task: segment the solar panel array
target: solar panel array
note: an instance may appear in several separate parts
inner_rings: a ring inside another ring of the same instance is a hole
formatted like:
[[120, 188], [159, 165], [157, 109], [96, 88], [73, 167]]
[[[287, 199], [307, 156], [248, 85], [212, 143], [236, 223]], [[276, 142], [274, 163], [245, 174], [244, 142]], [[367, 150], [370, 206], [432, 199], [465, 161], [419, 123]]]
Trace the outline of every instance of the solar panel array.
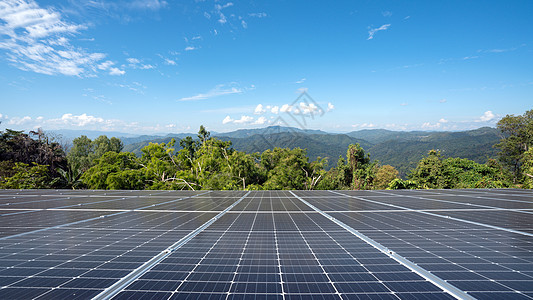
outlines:
[[320, 191], [136, 191], [0, 190], [0, 299], [56, 299], [60, 298], [87, 299], [162, 299], [242, 299], [295, 299], [314, 298], [325, 299], [486, 298], [533, 299], [533, 190], [496, 190]]

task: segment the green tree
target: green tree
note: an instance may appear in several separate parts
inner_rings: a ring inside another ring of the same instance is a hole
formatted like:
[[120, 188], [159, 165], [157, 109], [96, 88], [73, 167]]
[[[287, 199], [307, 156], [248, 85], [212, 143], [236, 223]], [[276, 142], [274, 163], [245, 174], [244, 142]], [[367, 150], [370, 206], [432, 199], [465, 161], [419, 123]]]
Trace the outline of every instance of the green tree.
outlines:
[[56, 180], [49, 175], [48, 166], [34, 163], [31, 165], [19, 162], [16, 162], [13, 168], [13, 175], [9, 177], [1, 178], [0, 181], [0, 188], [11, 189], [45, 189], [50, 188], [54, 185]]
[[385, 189], [389, 187], [389, 185], [393, 180], [398, 178], [399, 172], [393, 167], [389, 165], [384, 165], [379, 167], [376, 173], [374, 184], [376, 189]]
[[121, 140], [115, 137], [109, 138], [103, 134], [94, 140], [89, 139], [87, 136], [83, 135], [73, 140], [73, 146], [67, 155], [69, 170], [64, 170], [73, 174], [83, 173], [96, 164], [96, 160], [103, 156], [106, 152], [113, 152], [117, 153], [121, 152], [123, 148], [123, 144]]
[[441, 153], [436, 150], [430, 150], [427, 156], [421, 159], [418, 163], [416, 168], [409, 175], [409, 179], [417, 182], [421, 188], [443, 188], [446, 186], [445, 179], [443, 176], [443, 167]]
[[137, 157], [132, 153], [128, 152], [120, 152], [120, 153], [109, 151], [101, 156], [101, 157], [95, 160], [95, 165], [86, 171], [81, 177], [82, 182], [90, 189], [143, 189], [145, 180], [144, 177], [144, 173], [141, 169], [141, 165], [138, 161]]
[[199, 139], [202, 144], [206, 141], [210, 139], [210, 132], [206, 130], [206, 128], [202, 125], [201, 125], [198, 133], [198, 137]]
[[503, 136], [500, 142], [494, 146], [499, 148], [500, 152], [498, 153], [499, 159], [513, 174], [515, 183], [520, 182], [523, 178], [523, 173], [521, 169], [523, 158], [522, 160], [522, 155], [532, 147], [533, 143], [533, 110], [529, 110], [522, 115], [517, 116], [511, 115], [507, 115], [498, 122], [497, 126], [501, 131]]
[[371, 189], [373, 186], [373, 182], [375, 178], [377, 162], [371, 162], [369, 154], [365, 153], [364, 149], [358, 144], [349, 145], [347, 152], [347, 164], [350, 171], [352, 175], [352, 180], [351, 187], [354, 189]]
[[525, 152], [524, 152], [521, 158], [522, 168], [524, 175], [524, 188], [532, 189], [533, 187], [533, 148], [532, 148]]
[[306, 150], [298, 148], [291, 149], [287, 148], [276, 148], [264, 151], [261, 155], [261, 166], [266, 171], [267, 178], [264, 184], [264, 188], [273, 190], [294, 189], [307, 189], [311, 188], [310, 184], [316, 174], [317, 169], [313, 169], [306, 154]]
[[69, 166], [72, 170], [81, 170], [79, 171], [84, 172], [92, 166], [92, 162], [89, 156], [93, 151], [93, 145], [91, 140], [87, 136], [83, 135], [78, 137], [73, 140], [73, 145], [67, 155]]
[[509, 182], [505, 179], [508, 177], [504, 169], [494, 160], [490, 160], [485, 164], [480, 164], [470, 160], [461, 158], [443, 158], [439, 152], [435, 150], [431, 150], [426, 157], [422, 158], [416, 167], [408, 177], [418, 184], [420, 188], [454, 189], [457, 188], [496, 188], [509, 187]]

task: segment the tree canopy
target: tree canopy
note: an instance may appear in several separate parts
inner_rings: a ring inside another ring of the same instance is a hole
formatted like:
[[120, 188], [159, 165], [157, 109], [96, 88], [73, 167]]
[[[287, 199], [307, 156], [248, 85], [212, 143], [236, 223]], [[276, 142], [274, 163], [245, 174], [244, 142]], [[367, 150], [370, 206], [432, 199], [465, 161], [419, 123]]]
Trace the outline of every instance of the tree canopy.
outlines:
[[495, 147], [499, 149], [498, 160], [488, 159], [487, 163], [481, 164], [465, 158], [445, 157], [439, 150], [432, 150], [420, 159], [405, 179], [400, 178], [398, 170], [389, 165], [383, 165], [376, 161], [357, 143], [348, 145], [345, 156], [339, 156], [335, 166], [328, 170], [328, 160], [319, 157], [311, 162], [305, 149], [276, 147], [257, 153], [248, 153], [234, 149], [231, 142], [212, 137], [205, 127], [201, 126], [196, 137], [187, 136], [177, 142], [174, 138], [165, 143], [150, 143], [142, 149], [142, 155], [138, 156], [130, 152], [123, 152], [123, 144], [120, 139], [103, 135], [93, 140], [83, 135], [74, 139], [72, 148], [66, 154], [61, 145], [41, 130], [33, 131], [28, 134], [12, 130], [0, 131], [0, 188], [79, 188], [102, 189], [179, 189], [240, 190], [325, 189], [329, 190], [348, 189], [425, 189], [533, 187], [533, 109], [519, 116], [509, 115], [497, 122], [503, 138]]

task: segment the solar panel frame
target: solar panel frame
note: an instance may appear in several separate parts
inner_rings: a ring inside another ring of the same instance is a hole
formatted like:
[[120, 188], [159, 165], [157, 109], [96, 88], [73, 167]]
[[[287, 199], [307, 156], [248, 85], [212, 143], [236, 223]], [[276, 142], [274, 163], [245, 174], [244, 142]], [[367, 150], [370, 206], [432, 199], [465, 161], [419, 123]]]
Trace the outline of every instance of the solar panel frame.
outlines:
[[[532, 219], [533, 190], [484, 190], [326, 191], [259, 191], [248, 193], [241, 191], [127, 191], [0, 190], [0, 297], [49, 298], [92, 298], [127, 277], [175, 243], [210, 222], [207, 226], [132, 281], [130, 286], [118, 289], [114, 299], [129, 297], [163, 297], [174, 298], [207, 296], [234, 299], [253, 297], [278, 299], [316, 297], [339, 299], [372, 297], [389, 298], [427, 297], [448, 299], [453, 297], [437, 283], [426, 280], [407, 266], [394, 259], [395, 255], [413, 263], [468, 295], [481, 298], [510, 297], [533, 298], [533, 236]], [[376, 250], [366, 239], [381, 245], [391, 253]], [[352, 234], [351, 229], [358, 231], [359, 236]]]

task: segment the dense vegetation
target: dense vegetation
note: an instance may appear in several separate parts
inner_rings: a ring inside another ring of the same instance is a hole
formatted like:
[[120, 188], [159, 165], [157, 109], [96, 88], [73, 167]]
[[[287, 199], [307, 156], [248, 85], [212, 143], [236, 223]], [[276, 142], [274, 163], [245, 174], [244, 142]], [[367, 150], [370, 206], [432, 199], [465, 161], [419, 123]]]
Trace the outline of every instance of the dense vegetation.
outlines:
[[[349, 144], [358, 144], [371, 154], [373, 159], [392, 166], [396, 168], [402, 178], [406, 178], [411, 169], [415, 168], [422, 156], [427, 154], [429, 150], [438, 149], [447, 157], [458, 157], [470, 159], [478, 163], [486, 163], [492, 157], [496, 157], [497, 150], [492, 146], [501, 140], [501, 133], [498, 129], [486, 127], [462, 132], [399, 132], [384, 130], [366, 130], [356, 131], [345, 134], [334, 134], [313, 130], [303, 130], [289, 127], [272, 126], [262, 129], [238, 130], [233, 132], [216, 134], [214, 136], [222, 140], [231, 141], [233, 149], [249, 153], [262, 152], [277, 147], [306, 149], [309, 160], [315, 160], [319, 157], [327, 158], [329, 162], [327, 170], [334, 165], [338, 157], [345, 154]], [[168, 143], [173, 137], [177, 140], [184, 138], [183, 134], [163, 136], [147, 136], [123, 139], [125, 151], [133, 152], [140, 157], [143, 149], [149, 142]], [[180, 145], [176, 145], [178, 150]]]
[[[336, 137], [331, 141], [316, 140], [321, 133], [312, 132], [305, 135], [292, 134], [294, 140], [285, 142], [310, 143], [320, 142], [326, 147], [333, 144], [342, 144], [346, 149], [333, 167], [328, 168], [328, 159], [319, 156], [310, 161], [307, 150], [297, 147], [275, 147], [259, 152], [250, 153], [236, 150], [230, 142], [214, 137], [201, 125], [196, 139], [188, 136], [178, 141], [171, 139], [167, 142], [150, 143], [141, 149], [141, 155], [126, 151], [121, 140], [102, 136], [92, 140], [83, 135], [75, 139], [67, 155], [62, 146], [41, 131], [26, 133], [10, 130], [0, 133], [0, 188], [78, 188], [101, 189], [205, 189], [216, 190], [239, 189], [249, 190], [266, 189], [384, 189], [431, 188], [472, 188], [533, 187], [533, 109], [520, 116], [508, 115], [497, 123], [502, 136], [495, 148], [497, 159], [488, 159], [486, 163], [480, 163], [470, 159], [452, 157], [438, 150], [431, 150], [419, 160], [403, 180], [399, 176], [399, 171], [392, 166], [380, 164], [377, 160], [372, 161], [369, 155], [359, 143], [347, 143], [345, 137]], [[467, 144], [472, 133], [463, 134], [465, 150], [477, 145]], [[386, 132], [378, 132], [377, 138], [385, 138]], [[418, 142], [437, 143], [430, 138]], [[481, 135], [489, 129], [480, 129], [477, 133]], [[447, 136], [443, 134], [440, 141], [446, 140]], [[263, 142], [272, 146], [272, 141]]]

